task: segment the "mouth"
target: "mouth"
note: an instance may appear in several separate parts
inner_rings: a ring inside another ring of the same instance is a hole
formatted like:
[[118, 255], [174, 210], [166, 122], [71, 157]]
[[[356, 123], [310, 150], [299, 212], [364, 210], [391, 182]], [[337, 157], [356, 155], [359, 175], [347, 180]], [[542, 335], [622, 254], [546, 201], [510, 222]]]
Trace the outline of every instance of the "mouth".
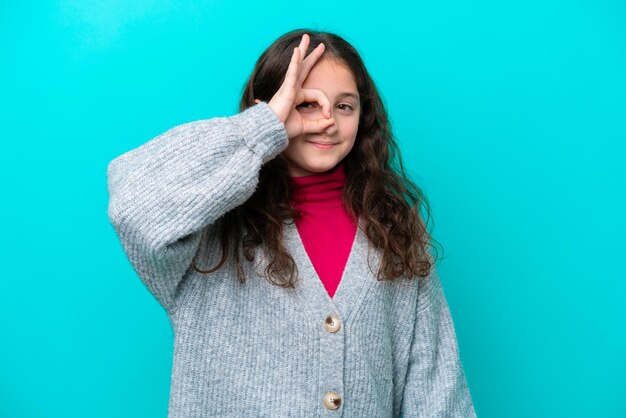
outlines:
[[305, 141], [316, 147], [322, 149], [330, 149], [334, 147], [338, 143], [322, 142], [321, 142]]

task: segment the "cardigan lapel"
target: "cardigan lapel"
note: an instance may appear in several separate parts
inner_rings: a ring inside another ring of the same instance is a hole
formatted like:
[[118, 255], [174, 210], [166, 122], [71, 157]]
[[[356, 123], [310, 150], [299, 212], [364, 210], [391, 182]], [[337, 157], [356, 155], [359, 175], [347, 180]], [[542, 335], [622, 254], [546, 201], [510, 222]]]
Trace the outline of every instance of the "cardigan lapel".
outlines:
[[285, 244], [296, 262], [298, 269], [298, 282], [296, 286], [296, 291], [298, 295], [307, 306], [308, 310], [318, 319], [326, 318], [332, 312], [338, 313], [344, 322], [357, 311], [369, 288], [376, 280], [375, 276], [370, 272], [367, 266], [368, 240], [366, 235], [362, 230], [363, 222], [360, 217], [353, 244], [340, 281], [333, 298], [329, 295], [306, 252], [304, 245], [298, 232], [295, 223], [284, 225]]

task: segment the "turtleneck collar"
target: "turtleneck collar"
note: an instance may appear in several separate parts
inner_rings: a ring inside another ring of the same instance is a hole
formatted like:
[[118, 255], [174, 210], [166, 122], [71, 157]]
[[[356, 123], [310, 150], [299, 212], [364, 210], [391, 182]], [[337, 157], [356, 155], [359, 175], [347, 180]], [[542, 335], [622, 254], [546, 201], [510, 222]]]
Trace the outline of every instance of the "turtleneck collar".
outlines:
[[290, 177], [291, 181], [290, 199], [292, 204], [299, 209], [314, 207], [324, 207], [326, 208], [342, 206], [342, 193], [346, 177], [344, 163], [343, 161], [330, 170], [323, 173], [318, 173], [306, 176]]

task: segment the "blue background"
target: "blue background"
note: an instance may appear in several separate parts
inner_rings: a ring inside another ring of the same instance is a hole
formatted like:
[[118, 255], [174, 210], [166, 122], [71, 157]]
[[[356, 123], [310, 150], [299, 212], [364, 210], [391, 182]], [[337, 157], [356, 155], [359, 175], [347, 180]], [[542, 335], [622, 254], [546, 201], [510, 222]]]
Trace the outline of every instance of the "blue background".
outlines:
[[356, 45], [386, 101], [407, 168], [433, 204], [434, 234], [446, 250], [440, 273], [455, 322], [462, 360], [479, 417], [626, 417], [625, 232], [626, 5], [621, 1], [531, 0], [520, 2], [446, 0], [435, 2], [232, 2], [222, 0], [195, 2], [117, 0], [103, 2], [83, 1], [0, 2], [0, 95], [2, 206], [2, 264], [0, 288], [0, 417], [166, 417], [173, 337], [166, 314], [139, 281], [126, 258], [107, 217], [106, 166], [110, 160], [174, 126], [193, 120], [234, 114], [244, 82], [261, 52], [282, 33], [300, 27], [337, 32]]

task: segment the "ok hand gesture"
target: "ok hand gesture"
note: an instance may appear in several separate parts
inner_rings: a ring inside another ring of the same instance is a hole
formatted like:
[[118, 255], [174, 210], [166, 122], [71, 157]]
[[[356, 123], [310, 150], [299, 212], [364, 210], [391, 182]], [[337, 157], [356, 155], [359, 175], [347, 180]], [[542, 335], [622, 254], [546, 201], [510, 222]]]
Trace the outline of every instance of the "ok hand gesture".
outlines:
[[[330, 126], [335, 122], [330, 116], [330, 101], [322, 91], [317, 89], [303, 89], [301, 86], [311, 69], [324, 52], [325, 44], [321, 43], [304, 59], [310, 40], [308, 35], [304, 34], [298, 47], [294, 48], [289, 66], [286, 73], [283, 83], [268, 104], [284, 124], [289, 138], [295, 137], [307, 133], [320, 133]], [[295, 107], [305, 101], [310, 102], [317, 102], [321, 107], [324, 118], [318, 119], [304, 119]], [[257, 98], [256, 103], [261, 102]]]

